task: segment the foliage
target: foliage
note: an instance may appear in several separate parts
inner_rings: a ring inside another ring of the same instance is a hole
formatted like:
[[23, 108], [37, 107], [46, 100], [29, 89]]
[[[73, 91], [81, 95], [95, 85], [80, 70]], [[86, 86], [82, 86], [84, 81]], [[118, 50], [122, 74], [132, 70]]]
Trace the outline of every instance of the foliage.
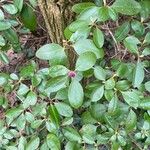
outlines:
[[[16, 52], [20, 52], [24, 47], [24, 45], [21, 45], [18, 35], [19, 34], [27, 33], [30, 31], [35, 31], [37, 26], [37, 23], [35, 14], [32, 8], [33, 7], [35, 6], [35, 0], [30, 0], [30, 3], [26, 3], [22, 1], [24, 0], [13, 0], [13, 2], [11, 3], [7, 2], [7, 0], [4, 0], [0, 1], [0, 33], [1, 31], [0, 38], [0, 61], [1, 61], [7, 64], [9, 63], [9, 59], [6, 54], [7, 50], [12, 49]], [[20, 23], [22, 23], [23, 26], [22, 27]]]
[[[150, 63], [149, 59], [150, 51], [150, 24], [149, 20], [150, 12], [150, 0], [141, 1], [129, 0], [117, 0], [112, 4], [106, 4], [105, 0], [102, 5], [98, 6], [93, 3], [81, 3], [77, 4], [73, 7], [73, 11], [77, 13], [77, 19], [68, 26], [65, 32], [66, 41], [67, 45], [61, 46], [56, 43], [47, 44], [41, 47], [36, 53], [36, 57], [45, 60], [49, 61], [49, 68], [38, 68], [38, 63], [32, 61], [27, 65], [22, 67], [19, 72], [10, 74], [4, 73], [0, 73], [0, 84], [1, 88], [0, 105], [5, 111], [5, 119], [0, 121], [0, 149], [25, 150], [32, 150], [36, 149], [45, 150], [59, 150], [63, 149], [68, 150], [97, 150], [102, 148], [115, 150], [122, 149], [128, 150], [133, 149], [148, 150], [150, 143], [150, 78], [149, 73]], [[75, 68], [69, 68], [67, 52], [68, 45], [72, 47], [68, 51], [73, 51], [77, 57], [76, 63], [72, 60]], [[15, 107], [10, 107], [7, 94], [12, 93], [16, 95]], [[17, 8], [10, 12], [15, 13], [23, 7], [20, 3]], [[116, 25], [114, 30], [109, 26], [109, 22]], [[30, 30], [31, 23], [26, 25]]]

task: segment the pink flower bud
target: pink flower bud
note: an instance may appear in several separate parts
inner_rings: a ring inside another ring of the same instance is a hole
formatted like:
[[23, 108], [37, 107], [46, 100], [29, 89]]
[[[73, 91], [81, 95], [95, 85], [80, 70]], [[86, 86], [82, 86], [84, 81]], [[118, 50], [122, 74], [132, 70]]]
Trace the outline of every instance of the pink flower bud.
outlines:
[[74, 71], [70, 71], [68, 74], [69, 77], [74, 78], [76, 76], [76, 72]]

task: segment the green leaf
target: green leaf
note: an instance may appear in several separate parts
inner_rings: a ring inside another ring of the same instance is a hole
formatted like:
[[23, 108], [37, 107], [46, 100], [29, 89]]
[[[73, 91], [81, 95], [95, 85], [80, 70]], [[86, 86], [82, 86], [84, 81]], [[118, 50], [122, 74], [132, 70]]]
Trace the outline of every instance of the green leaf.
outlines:
[[148, 32], [145, 37], [144, 41], [142, 42], [145, 43], [150, 44], [150, 32]]
[[149, 17], [150, 11], [150, 6], [149, 8], [150, 4], [150, 1], [149, 0], [145, 0], [140, 2], [142, 8], [140, 12], [142, 21], [143, 21]]
[[91, 105], [90, 110], [91, 116], [95, 119], [100, 122], [103, 122], [104, 120], [104, 115], [106, 112], [106, 106], [102, 104], [98, 103], [95, 103]]
[[141, 7], [139, 3], [134, 0], [125, 0], [127, 1], [121, 0], [117, 0], [113, 3], [112, 7], [118, 12], [125, 15], [134, 15], [139, 13], [141, 9]]
[[67, 74], [69, 70], [64, 66], [60, 65], [56, 65], [51, 67], [50, 66], [49, 73], [49, 74], [52, 78], [60, 76], [67, 75]]
[[140, 53], [138, 51], [138, 49], [137, 45], [141, 43], [137, 38], [133, 36], [131, 36], [127, 37], [124, 41], [124, 44], [127, 49], [132, 53], [136, 54]]
[[150, 48], [148, 47], [147, 47], [143, 50], [142, 55], [146, 56], [150, 55]]
[[118, 16], [114, 9], [113, 9], [110, 7], [108, 7], [108, 13], [110, 18], [114, 21], [116, 21], [118, 18]]
[[82, 140], [80, 135], [76, 129], [70, 127], [66, 127], [62, 129], [64, 136], [70, 141], [76, 141], [80, 143], [81, 143], [81, 139]]
[[24, 150], [25, 148], [25, 146], [27, 142], [25, 137], [21, 136], [19, 139], [18, 148], [20, 150]]
[[66, 61], [67, 57], [65, 53], [64, 48], [57, 44], [51, 43], [52, 44], [47, 44], [43, 46], [39, 49], [38, 50], [36, 53], [36, 57], [40, 58], [38, 59], [46, 60], [50, 60], [51, 65], [55, 65], [66, 64]]
[[61, 125], [63, 126], [67, 126], [72, 124], [74, 120], [74, 118], [72, 117], [70, 118], [65, 118], [62, 123]]
[[38, 86], [41, 82], [42, 79], [41, 78], [39, 75], [35, 75], [31, 78], [32, 86], [34, 87]]
[[100, 100], [101, 100], [102, 96], [103, 98], [104, 90], [104, 86], [101, 86], [97, 88], [92, 92], [91, 96], [91, 100], [92, 102], [96, 102]]
[[28, 142], [26, 146], [26, 150], [35, 150], [39, 147], [40, 141], [39, 137], [35, 136], [34, 136], [32, 137], [31, 138], [29, 142]]
[[117, 137], [118, 141], [121, 146], [125, 146], [126, 144], [126, 139], [122, 136], [118, 135]]
[[1, 7], [8, 13], [12, 15], [16, 14], [18, 11], [16, 7], [14, 6], [16, 5], [10, 4], [6, 4]]
[[83, 20], [77, 20], [73, 22], [69, 25], [69, 30], [73, 32], [76, 32], [78, 29], [86, 27], [85, 28], [89, 27], [88, 26], [88, 22], [87, 22]]
[[28, 93], [29, 89], [26, 85], [21, 83], [17, 92], [18, 95], [22, 96]]
[[74, 44], [74, 48], [78, 55], [82, 54], [83, 53], [88, 51], [92, 52], [96, 55], [97, 59], [99, 58], [103, 58], [104, 56], [104, 52], [102, 48], [98, 49], [95, 45], [93, 41], [89, 39], [83, 39], [78, 41]]
[[31, 122], [31, 128], [35, 129], [39, 128], [43, 121], [41, 120], [33, 120], [35, 121]]
[[0, 86], [2, 86], [6, 84], [7, 84], [8, 78], [7, 74], [1, 73], [0, 74]]
[[45, 140], [44, 143], [40, 146], [40, 150], [49, 150], [49, 148]]
[[149, 93], [150, 91], [150, 81], [149, 81], [145, 83], [145, 88]]
[[145, 75], [144, 70], [144, 68], [141, 62], [137, 62], [136, 66], [134, 70], [132, 83], [134, 88], [139, 87], [143, 81], [145, 76], [143, 75]]
[[18, 130], [24, 130], [25, 128], [26, 120], [24, 114], [21, 114], [17, 119], [15, 122], [16, 124], [17, 129], [18, 127]]
[[129, 71], [127, 64], [123, 63], [121, 63], [117, 69], [116, 75], [120, 77], [121, 78], [125, 77], [128, 73]]
[[76, 65], [76, 70], [80, 71], [84, 71], [88, 70], [93, 67], [96, 62], [96, 57], [94, 53], [92, 52], [84, 52], [86, 53], [82, 53], [77, 60]]
[[54, 134], [50, 133], [49, 135], [48, 133], [46, 140], [48, 147], [52, 150], [61, 150], [61, 146], [59, 138]]
[[36, 93], [35, 93], [32, 91], [30, 91], [27, 95], [26, 99], [23, 101], [23, 104], [24, 108], [29, 108], [27, 107], [31, 106], [35, 105], [37, 101], [37, 97]]
[[76, 142], [69, 142], [71, 141], [67, 142], [67, 144], [65, 146], [65, 150], [83, 150], [80, 145]]
[[134, 20], [131, 22], [131, 26], [137, 36], [139, 35], [140, 36], [144, 34], [145, 30], [145, 29], [142, 23], [136, 20]]
[[127, 80], [121, 80], [117, 82], [116, 83], [116, 89], [121, 91], [125, 91], [129, 89], [131, 85], [129, 81]]
[[20, 13], [23, 7], [23, 0], [13, 0], [14, 2], [14, 4], [19, 11]]
[[125, 101], [132, 107], [137, 108], [139, 105], [140, 100], [139, 96], [136, 92], [132, 91], [125, 91], [127, 92], [122, 92], [122, 95]]
[[115, 86], [115, 82], [114, 78], [112, 78], [108, 79], [105, 83], [105, 89], [109, 90], [114, 88]]
[[14, 30], [10, 28], [11, 29], [8, 29], [4, 31], [3, 32], [4, 36], [12, 45], [14, 51], [17, 52], [21, 50], [21, 48], [18, 36], [15, 30]]
[[80, 13], [84, 10], [90, 7], [95, 5], [96, 4], [89, 2], [85, 2], [87, 3], [81, 3], [75, 4], [72, 8], [72, 10], [76, 13]]
[[35, 8], [38, 4], [38, 1], [36, 0], [29, 0], [30, 4]]
[[109, 12], [108, 7], [104, 6], [103, 6], [99, 8], [99, 16], [98, 21], [104, 22], [108, 20], [109, 18], [109, 14], [108, 10]]
[[104, 37], [103, 33], [100, 29], [96, 28], [94, 31], [93, 36], [93, 40], [95, 44], [98, 48], [101, 48], [104, 44]]
[[15, 80], [19, 80], [19, 76], [18, 78], [17, 74], [13, 73], [11, 73], [10, 76], [11, 79]]
[[118, 111], [118, 100], [117, 96], [114, 96], [109, 103], [108, 108], [108, 113], [111, 115], [115, 115]]
[[65, 117], [71, 117], [73, 114], [72, 108], [70, 106], [63, 102], [57, 102], [59, 103], [55, 103], [55, 106], [59, 114]]
[[31, 31], [35, 31], [37, 27], [37, 22], [35, 13], [32, 8], [28, 5], [24, 4], [21, 12], [20, 15], [21, 20], [25, 27], [31, 30]]
[[128, 22], [124, 22], [122, 25], [117, 28], [114, 35], [116, 40], [116, 41], [120, 42], [125, 39], [128, 34], [130, 30], [130, 23]]
[[94, 68], [94, 74], [95, 78], [97, 78], [99, 80], [105, 81], [106, 77], [106, 72], [102, 67], [98, 66], [97, 66], [95, 67]]
[[133, 130], [135, 127], [137, 123], [137, 117], [134, 111], [131, 109], [126, 120], [125, 125], [126, 131], [130, 132], [133, 131]]
[[85, 39], [89, 36], [91, 28], [92, 27], [90, 27], [86, 26], [88, 27], [83, 27], [79, 28], [76, 32], [71, 35], [73, 36], [71, 36], [69, 41], [74, 42], [79, 41], [77, 40]]
[[73, 79], [69, 87], [68, 91], [68, 95], [69, 101], [71, 106], [77, 109], [78, 108], [81, 106], [82, 106], [84, 95], [83, 89], [81, 85], [78, 81], [74, 79], [74, 81]]
[[0, 8], [0, 21], [3, 20], [4, 20], [4, 14], [2, 10]]
[[5, 40], [1, 34], [0, 37], [0, 46], [5, 46], [6, 42], [5, 44]]
[[0, 61], [1, 61], [6, 64], [9, 64], [9, 59], [7, 55], [3, 52], [0, 52]]
[[96, 139], [95, 136], [96, 138], [96, 131], [97, 127], [95, 125], [89, 124], [87, 124], [83, 126], [82, 127], [80, 131], [80, 132], [85, 143], [90, 144], [94, 144]]
[[147, 97], [143, 98], [140, 102], [139, 107], [145, 110], [150, 110], [150, 97]]
[[60, 90], [61, 89], [65, 88], [66, 87], [67, 77], [65, 76], [66, 77], [62, 76], [57, 77], [52, 79], [49, 79], [46, 84], [46, 88], [45, 91], [47, 94], [48, 95], [54, 92], [56, 92]]
[[58, 128], [60, 124], [60, 117], [58, 112], [55, 106], [54, 105], [50, 105], [48, 109], [48, 113], [50, 117], [50, 121], [51, 120], [53, 124], [56, 124], [54, 125]]
[[7, 21], [0, 21], [0, 31], [6, 30], [10, 28], [11, 26], [11, 24]]
[[30, 123], [32, 123], [35, 119], [33, 114], [29, 112], [26, 112], [25, 115], [26, 120]]
[[99, 15], [99, 7], [93, 6], [90, 7], [81, 12], [77, 19], [80, 20], [84, 20], [91, 24], [92, 23], [100, 17], [98, 17]]
[[23, 109], [18, 107], [14, 108], [16, 107], [12, 108], [8, 110], [7, 109], [6, 115], [8, 125], [9, 124], [22, 113]]

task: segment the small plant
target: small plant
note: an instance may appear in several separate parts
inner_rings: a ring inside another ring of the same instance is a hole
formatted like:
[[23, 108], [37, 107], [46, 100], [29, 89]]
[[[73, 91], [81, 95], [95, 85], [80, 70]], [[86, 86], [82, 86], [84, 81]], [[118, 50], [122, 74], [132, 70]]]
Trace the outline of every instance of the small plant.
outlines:
[[[149, 70], [150, 66], [150, 24], [149, 20], [150, 12], [150, 1], [146, 0], [138, 2], [134, 0], [117, 0], [112, 4], [107, 4], [105, 0], [102, 6], [97, 6], [93, 3], [80, 3], [75, 5], [72, 9], [77, 15], [76, 20], [69, 25], [64, 32], [66, 39], [64, 46], [61, 46], [56, 43], [46, 44], [36, 51], [36, 57], [40, 59], [49, 61], [49, 68], [38, 68], [38, 63], [32, 61], [27, 65], [22, 67], [19, 72], [10, 74], [0, 73], [0, 84], [1, 88], [0, 105], [5, 111], [5, 119], [0, 120], [0, 145], [1, 149], [24, 150], [33, 150], [37, 149], [44, 150], [85, 150], [91, 150], [108, 149], [117, 150], [122, 149], [126, 150], [133, 149], [145, 150], [149, 149], [150, 141], [150, 74]], [[14, 107], [11, 108], [8, 97], [11, 93], [15, 98]], [[75, 55], [74, 59], [70, 59], [69, 54]], [[68, 62], [75, 64], [72, 68]]]

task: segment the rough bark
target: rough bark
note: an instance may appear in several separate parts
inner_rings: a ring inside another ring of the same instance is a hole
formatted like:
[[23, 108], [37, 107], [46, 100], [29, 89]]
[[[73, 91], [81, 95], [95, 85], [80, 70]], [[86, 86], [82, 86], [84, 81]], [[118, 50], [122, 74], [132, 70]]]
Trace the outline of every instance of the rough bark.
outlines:
[[63, 43], [64, 38], [64, 34], [63, 33], [65, 28], [71, 21], [73, 17], [73, 12], [72, 14], [71, 9], [72, 5], [77, 1], [75, 0], [38, 0], [39, 7], [41, 11], [44, 18], [47, 29], [47, 31], [49, 35], [51, 42], [57, 43], [62, 45]]

